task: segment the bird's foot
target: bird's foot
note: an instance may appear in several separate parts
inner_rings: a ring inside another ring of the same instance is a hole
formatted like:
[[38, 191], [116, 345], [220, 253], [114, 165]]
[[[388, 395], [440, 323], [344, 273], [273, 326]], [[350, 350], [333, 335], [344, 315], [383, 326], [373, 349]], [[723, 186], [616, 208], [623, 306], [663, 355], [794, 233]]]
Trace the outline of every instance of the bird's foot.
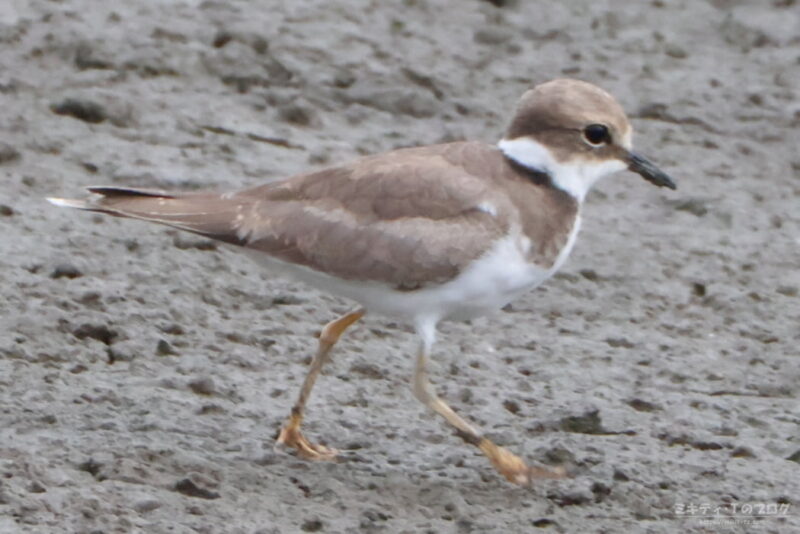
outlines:
[[300, 419], [293, 416], [282, 429], [276, 441], [276, 447], [281, 446], [287, 447], [295, 450], [298, 456], [308, 460], [319, 461], [334, 461], [339, 451], [335, 449], [312, 443], [307, 440], [300, 430]]
[[478, 446], [491, 462], [494, 467], [508, 480], [513, 483], [523, 486], [527, 486], [535, 479], [559, 479], [567, 477], [566, 469], [562, 465], [552, 469], [548, 469], [539, 467], [530, 467], [518, 456], [512, 453], [506, 449], [498, 446], [486, 438], [482, 438]]

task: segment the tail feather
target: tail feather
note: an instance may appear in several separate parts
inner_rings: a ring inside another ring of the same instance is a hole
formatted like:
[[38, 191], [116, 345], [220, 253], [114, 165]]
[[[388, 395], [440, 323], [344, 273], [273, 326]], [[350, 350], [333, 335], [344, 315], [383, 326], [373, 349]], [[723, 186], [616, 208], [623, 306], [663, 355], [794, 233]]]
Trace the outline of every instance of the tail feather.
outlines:
[[65, 207], [69, 208], [87, 210], [91, 209], [86, 201], [82, 200], [51, 197], [47, 197], [46, 200], [52, 204], [59, 207]]
[[101, 195], [107, 198], [116, 196], [129, 197], [143, 196], [144, 197], [174, 198], [178, 197], [173, 193], [167, 192], [162, 190], [109, 186], [91, 186], [86, 188], [89, 192]]
[[85, 199], [46, 198], [49, 202], [57, 206], [98, 212], [120, 217], [125, 217], [157, 223], [234, 244], [243, 244], [237, 230], [237, 217], [245, 207], [246, 202], [223, 195], [212, 193], [172, 193], [156, 190], [106, 186], [93, 186], [86, 189], [93, 194]]

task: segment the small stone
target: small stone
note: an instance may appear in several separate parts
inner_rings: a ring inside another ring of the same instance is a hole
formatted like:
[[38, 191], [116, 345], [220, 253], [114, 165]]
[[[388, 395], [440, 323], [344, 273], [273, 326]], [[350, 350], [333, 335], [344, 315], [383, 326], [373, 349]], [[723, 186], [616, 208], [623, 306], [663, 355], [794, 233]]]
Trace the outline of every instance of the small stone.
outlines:
[[91, 458], [88, 459], [77, 466], [79, 470], [86, 472], [96, 478], [100, 475], [100, 471], [104, 465]]
[[780, 294], [789, 297], [796, 297], [798, 294], [798, 288], [795, 286], [785, 285], [777, 287], [776, 291]]
[[678, 59], [684, 59], [688, 57], [688, 52], [680, 46], [672, 44], [666, 47], [665, 52], [668, 56]]
[[160, 356], [166, 356], [176, 354], [171, 344], [165, 340], [162, 339], [158, 341], [156, 349], [156, 354]]
[[321, 531], [323, 527], [323, 523], [318, 519], [313, 519], [309, 520], [305, 520], [301, 526], [301, 530], [305, 532], [316, 532]]
[[250, 43], [253, 50], [258, 54], [263, 55], [267, 53], [269, 49], [269, 44], [267, 40], [259, 36], [255, 36]]
[[611, 488], [605, 484], [601, 482], [596, 481], [592, 484], [590, 489], [594, 495], [594, 501], [597, 503], [602, 502], [607, 496], [611, 494]]
[[209, 239], [202, 238], [184, 235], [185, 234], [176, 234], [173, 238], [173, 245], [181, 250], [194, 249], [207, 251], [210, 250], [217, 250], [217, 243]]
[[372, 379], [382, 379], [386, 377], [385, 373], [380, 368], [373, 364], [367, 363], [354, 363], [349, 370], [350, 373], [359, 375], [362, 377]]
[[800, 463], [800, 449], [798, 449], [798, 450], [785, 459], [795, 462]]
[[670, 117], [666, 104], [653, 102], [651, 102], [644, 105], [639, 109], [638, 114], [639, 118], [659, 120], [668, 120]]
[[104, 108], [99, 104], [89, 100], [73, 98], [68, 98], [59, 103], [52, 104], [51, 109], [55, 114], [70, 116], [89, 123], [100, 123], [107, 119], [107, 114]]
[[85, 306], [97, 306], [101, 304], [102, 300], [102, 295], [95, 291], [87, 291], [75, 300]]
[[95, 174], [99, 171], [99, 167], [95, 164], [90, 162], [81, 162], [81, 166], [88, 172], [94, 174]]
[[519, 0], [483, 0], [488, 3], [489, 3], [498, 8], [510, 7], [518, 5]]
[[564, 447], [557, 446], [545, 451], [544, 458], [547, 463], [551, 465], [566, 465], [575, 463], [575, 457], [573, 453]]
[[632, 348], [636, 345], [630, 341], [626, 338], [606, 338], [605, 340], [608, 345], [614, 348]]
[[704, 217], [708, 212], [707, 202], [701, 199], [695, 198], [681, 200], [673, 203], [674, 207], [677, 211], [684, 211], [692, 214], [698, 217]]
[[434, 79], [420, 71], [409, 68], [404, 68], [403, 71], [404, 76], [412, 82], [429, 91], [438, 99], [443, 99], [445, 95], [443, 91], [438, 86], [438, 85]]
[[310, 109], [300, 105], [292, 104], [281, 109], [279, 113], [281, 120], [294, 125], [305, 127], [312, 125], [312, 123], [316, 122], [316, 117], [313, 109]]
[[180, 325], [176, 323], [172, 323], [164, 326], [159, 329], [166, 334], [175, 335], [181, 335], [185, 334], [184, 328]]
[[175, 491], [184, 495], [191, 497], [206, 499], [216, 499], [220, 497], [220, 494], [198, 486], [188, 478], [185, 478], [176, 483], [174, 487]]
[[63, 278], [67, 278], [72, 279], [77, 278], [83, 276], [83, 273], [75, 266], [71, 264], [63, 263], [65, 264], [59, 264], [55, 267], [50, 276], [54, 279]]
[[322, 165], [330, 161], [330, 155], [327, 151], [319, 150], [310, 151], [307, 160], [310, 165]]
[[692, 291], [694, 295], [699, 297], [703, 297], [707, 294], [706, 285], [698, 282], [696, 282], [692, 284]]
[[286, 294], [282, 295], [277, 295], [273, 297], [271, 303], [273, 306], [292, 305], [301, 304], [305, 302], [304, 300], [291, 294]]
[[515, 415], [519, 413], [520, 409], [519, 404], [516, 402], [512, 400], [505, 400], [504, 402], [503, 400], [503, 405], [506, 410]]
[[220, 30], [214, 37], [212, 44], [215, 48], [221, 48], [230, 42], [233, 38], [233, 34], [224, 30]]
[[151, 498], [146, 498], [133, 503], [133, 509], [140, 513], [146, 513], [160, 508], [162, 504], [159, 500]]
[[562, 507], [588, 504], [594, 501], [594, 495], [588, 487], [573, 487], [575, 488], [556, 489], [547, 494], [547, 498]]
[[749, 447], [743, 446], [738, 446], [731, 451], [731, 456], [739, 458], [753, 458], [756, 456], [753, 452]]
[[630, 480], [629, 476], [622, 471], [618, 469], [616, 469], [613, 474], [613, 479], [616, 481], [620, 481], [624, 482]]
[[2, 204], [0, 204], [0, 216], [13, 216], [15, 213], [13, 209], [9, 206]]
[[39, 419], [42, 423], [49, 424], [55, 424], [57, 421], [56, 415], [48, 414], [40, 417]]
[[91, 338], [102, 342], [108, 345], [117, 337], [118, 333], [110, 329], [106, 325], [85, 323], [72, 330], [72, 334], [79, 339]]
[[195, 393], [199, 395], [213, 395], [216, 391], [215, 385], [213, 380], [209, 377], [200, 377], [192, 380], [188, 383], [188, 387]]
[[17, 149], [10, 145], [2, 142], [0, 142], [0, 164], [10, 163], [17, 160], [21, 158], [21, 153]]
[[90, 43], [85, 42], [78, 45], [76, 49], [74, 61], [77, 68], [81, 70], [94, 69], [110, 69], [114, 66], [112, 62], [99, 57], [96, 50], [94, 50]]
[[196, 412], [200, 415], [218, 414], [225, 413], [226, 410], [221, 406], [216, 404], [205, 404]]
[[560, 424], [561, 431], [588, 434], [602, 434], [606, 432], [602, 425], [598, 410], [593, 410], [582, 415], [576, 416], [568, 416], [561, 419]]
[[351, 72], [343, 68], [337, 68], [332, 80], [332, 84], [336, 87], [341, 88], [347, 88], [351, 86], [355, 83], [356, 79], [355, 75]]
[[117, 362], [132, 362], [137, 356], [138, 350], [128, 344], [121, 346], [117, 346], [113, 348], [110, 345], [107, 349], [108, 364], [113, 364]]
[[650, 412], [662, 409], [657, 405], [641, 399], [635, 398], [627, 402], [631, 407], [637, 411], [644, 412]]
[[505, 43], [513, 38], [513, 33], [508, 30], [500, 28], [485, 28], [475, 32], [473, 38], [476, 43], [487, 45], [497, 45]]

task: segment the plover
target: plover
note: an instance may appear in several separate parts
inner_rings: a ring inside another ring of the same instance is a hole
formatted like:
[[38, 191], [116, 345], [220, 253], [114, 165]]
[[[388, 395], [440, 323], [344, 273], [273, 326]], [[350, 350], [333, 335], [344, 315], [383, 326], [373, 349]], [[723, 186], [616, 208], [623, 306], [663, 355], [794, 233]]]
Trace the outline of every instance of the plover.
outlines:
[[465, 442], [478, 448], [509, 481], [525, 485], [535, 478], [559, 478], [565, 470], [528, 466], [520, 457], [493, 443], [438, 396], [428, 380], [427, 366], [440, 320], [466, 320], [497, 310], [549, 278], [563, 265], [572, 249], [580, 226], [581, 207], [588, 190], [602, 177], [627, 168], [655, 185], [675, 189], [674, 181], [645, 158], [632, 151], [632, 128], [622, 108], [610, 94], [590, 83], [560, 78], [525, 91], [503, 139], [496, 145], [479, 142], [459, 142], [396, 150], [254, 187], [227, 193], [172, 192], [111, 186], [88, 187], [91, 196], [83, 200], [49, 198], [53, 204], [158, 223], [228, 243], [270, 268], [320, 289], [359, 303], [357, 308], [327, 324], [321, 332], [316, 353], [292, 411], [277, 440], [307, 459], [329, 460], [337, 451], [308, 441], [300, 430], [310, 392], [335, 343], [347, 328], [369, 312], [393, 317], [411, 324], [420, 338], [412, 380], [414, 396], [448, 422]]

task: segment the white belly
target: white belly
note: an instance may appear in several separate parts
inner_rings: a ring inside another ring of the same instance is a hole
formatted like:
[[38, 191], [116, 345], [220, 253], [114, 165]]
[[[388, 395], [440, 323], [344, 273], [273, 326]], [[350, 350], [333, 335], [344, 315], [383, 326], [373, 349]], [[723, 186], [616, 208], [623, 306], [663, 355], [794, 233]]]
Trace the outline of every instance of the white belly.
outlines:
[[563, 264], [572, 248], [580, 223], [579, 218], [575, 223], [567, 243], [550, 269], [544, 269], [529, 262], [527, 256], [530, 243], [524, 236], [514, 233], [497, 242], [488, 252], [471, 264], [455, 278], [445, 283], [412, 291], [398, 291], [384, 284], [373, 282], [357, 282], [344, 280], [304, 267], [281, 261], [255, 251], [243, 249], [252, 259], [273, 271], [285, 273], [323, 291], [353, 300], [361, 304], [368, 312], [381, 314], [414, 323], [424, 317], [435, 322], [446, 319], [463, 320], [477, 317], [498, 310], [525, 292], [539, 285], [552, 276]]

